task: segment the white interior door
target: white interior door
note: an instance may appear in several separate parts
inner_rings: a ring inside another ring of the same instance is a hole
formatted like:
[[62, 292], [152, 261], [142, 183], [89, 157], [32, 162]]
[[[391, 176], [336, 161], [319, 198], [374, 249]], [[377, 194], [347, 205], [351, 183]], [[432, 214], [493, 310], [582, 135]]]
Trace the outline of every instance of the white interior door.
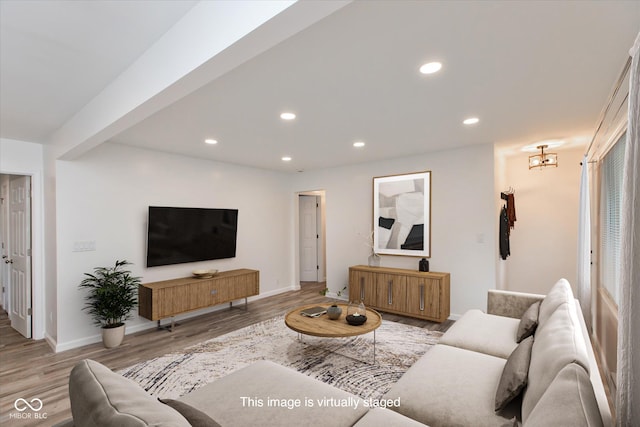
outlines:
[[317, 196], [311, 196], [301, 195], [299, 198], [300, 250], [300, 281], [318, 282], [318, 245], [317, 216]]
[[8, 176], [0, 175], [0, 254], [1, 258], [0, 267], [0, 284], [2, 287], [2, 307], [7, 311], [9, 302], [7, 298], [9, 290], [8, 281], [8, 267], [4, 262], [8, 257], [8, 228], [9, 184], [9, 180]]
[[31, 201], [30, 176], [16, 176], [11, 178], [10, 183], [9, 254], [5, 261], [9, 266], [9, 273], [10, 301], [9, 314], [11, 322], [11, 326], [27, 338], [31, 338]]

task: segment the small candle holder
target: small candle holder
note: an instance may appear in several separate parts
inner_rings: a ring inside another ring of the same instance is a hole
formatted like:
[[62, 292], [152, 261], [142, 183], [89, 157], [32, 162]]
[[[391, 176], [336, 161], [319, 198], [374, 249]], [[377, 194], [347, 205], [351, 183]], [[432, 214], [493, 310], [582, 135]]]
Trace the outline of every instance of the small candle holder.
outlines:
[[366, 308], [363, 302], [350, 302], [347, 308], [347, 313], [346, 320], [348, 324], [352, 325], [357, 326], [361, 325], [365, 323], [367, 319], [366, 312]]

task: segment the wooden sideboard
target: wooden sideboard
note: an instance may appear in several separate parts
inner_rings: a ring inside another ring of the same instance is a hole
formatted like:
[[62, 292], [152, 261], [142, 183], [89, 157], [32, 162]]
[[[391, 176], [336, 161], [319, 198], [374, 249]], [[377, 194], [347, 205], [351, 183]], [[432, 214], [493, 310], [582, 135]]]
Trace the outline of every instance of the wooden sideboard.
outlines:
[[139, 315], [150, 320], [157, 320], [159, 325], [160, 319], [171, 318], [177, 315], [225, 303], [232, 304], [233, 300], [245, 299], [245, 305], [248, 297], [259, 294], [259, 271], [247, 269], [237, 269], [218, 273], [210, 278], [201, 279], [190, 277], [147, 283], [139, 285]]
[[412, 270], [381, 267], [371, 267], [361, 265], [349, 267], [349, 296], [351, 300], [363, 301], [366, 306], [382, 311], [439, 322], [445, 321], [450, 316], [450, 273], [424, 272]]

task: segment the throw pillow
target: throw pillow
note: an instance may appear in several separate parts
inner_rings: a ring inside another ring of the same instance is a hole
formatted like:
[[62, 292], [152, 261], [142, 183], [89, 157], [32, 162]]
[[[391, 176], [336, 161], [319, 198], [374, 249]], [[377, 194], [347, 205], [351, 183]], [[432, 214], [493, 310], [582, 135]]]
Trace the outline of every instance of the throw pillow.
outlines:
[[534, 334], [535, 331], [538, 325], [538, 318], [539, 308], [541, 303], [539, 301], [534, 303], [526, 310], [521, 319], [517, 331], [516, 342], [519, 343], [524, 339]]
[[220, 425], [205, 413], [181, 401], [170, 399], [157, 399], [161, 402], [169, 406], [178, 412], [194, 427], [221, 427]]
[[501, 410], [510, 402], [521, 393], [527, 383], [529, 367], [533, 342], [533, 335], [522, 341], [516, 348], [508, 358], [502, 373], [496, 393], [495, 402], [495, 411]]

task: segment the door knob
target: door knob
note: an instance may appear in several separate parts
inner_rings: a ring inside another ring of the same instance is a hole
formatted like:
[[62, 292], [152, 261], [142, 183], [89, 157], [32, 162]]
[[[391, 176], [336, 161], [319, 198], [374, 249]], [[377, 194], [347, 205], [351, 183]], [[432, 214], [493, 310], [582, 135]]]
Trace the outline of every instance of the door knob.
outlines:
[[5, 262], [7, 264], [12, 264], [13, 262], [14, 261], [10, 259], [6, 259]]

